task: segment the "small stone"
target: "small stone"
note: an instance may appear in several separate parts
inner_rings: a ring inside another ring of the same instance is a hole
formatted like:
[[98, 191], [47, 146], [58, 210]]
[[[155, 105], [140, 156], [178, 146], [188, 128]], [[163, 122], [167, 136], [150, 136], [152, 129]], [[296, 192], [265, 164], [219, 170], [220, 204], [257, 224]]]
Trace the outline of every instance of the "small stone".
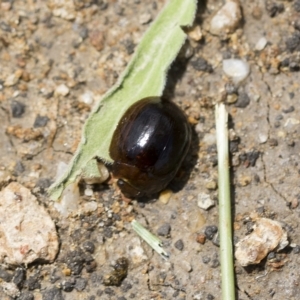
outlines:
[[259, 143], [262, 144], [266, 143], [268, 139], [268, 134], [264, 133], [259, 133], [258, 135]]
[[251, 178], [250, 176], [242, 175], [238, 178], [238, 182], [240, 186], [244, 187], [250, 184], [251, 182]]
[[210, 266], [211, 268], [215, 268], [219, 267], [220, 263], [218, 259], [216, 258], [212, 260], [211, 261]]
[[60, 84], [60, 85], [56, 87], [55, 91], [55, 95], [58, 96], [66, 96], [68, 95], [70, 91], [68, 87], [64, 84]]
[[26, 279], [25, 286], [27, 286], [28, 290], [33, 290], [40, 289], [41, 285], [40, 281], [39, 283], [39, 277], [37, 273], [36, 275], [32, 276], [29, 277], [27, 281]]
[[272, 138], [268, 140], [268, 142], [271, 147], [275, 147], [278, 146], [278, 141], [274, 138]]
[[92, 45], [97, 51], [101, 51], [104, 47], [105, 43], [105, 37], [104, 32], [96, 29], [89, 32], [89, 36], [90, 42]]
[[83, 278], [77, 278], [76, 281], [75, 286], [74, 286], [77, 291], [83, 291], [86, 287], [87, 283], [87, 279]]
[[17, 70], [16, 72], [12, 74], [7, 77], [4, 83], [4, 86], [13, 86], [18, 83], [19, 80], [22, 75], [23, 70]]
[[223, 62], [223, 70], [226, 75], [232, 79], [235, 84], [237, 84], [241, 82], [248, 76], [250, 72], [250, 68], [248, 63], [246, 61], [239, 59], [224, 59]]
[[293, 209], [297, 208], [299, 204], [299, 198], [298, 200], [295, 196], [291, 201], [291, 206], [289, 206]]
[[214, 72], [213, 71], [212, 65], [207, 62], [204, 58], [200, 57], [193, 59], [191, 62], [192, 67], [196, 70], [199, 71], [210, 73]]
[[203, 234], [197, 234], [196, 239], [197, 242], [203, 245], [204, 245], [206, 240], [206, 236]]
[[168, 223], [166, 223], [162, 225], [158, 228], [157, 233], [160, 236], [168, 236], [170, 233], [171, 229], [171, 225]]
[[287, 113], [285, 114], [293, 112], [295, 110], [294, 106], [290, 106], [289, 108], [281, 110], [284, 112], [282, 113]]
[[232, 104], [236, 102], [238, 98], [238, 95], [236, 94], [228, 94], [226, 98], [226, 102], [229, 104]]
[[207, 256], [203, 256], [202, 258], [202, 262], [205, 264], [208, 264], [211, 260], [211, 258]]
[[284, 249], [289, 243], [287, 238], [287, 234], [280, 223], [276, 221], [270, 219], [264, 218], [258, 218], [251, 234], [247, 236], [239, 242], [237, 243], [236, 247], [235, 256], [238, 262], [243, 266], [247, 266], [253, 264], [257, 264], [261, 262], [270, 252], [277, 248], [277, 251]]
[[188, 36], [193, 40], [197, 42], [198, 42], [202, 39], [203, 35], [201, 29], [199, 25], [195, 25], [197, 26], [193, 26], [188, 32]]
[[250, 102], [250, 98], [249, 98], [248, 94], [247, 94], [243, 92], [242, 92], [240, 93], [239, 94], [238, 99], [236, 103], [235, 102], [235, 107], [242, 108], [244, 108], [248, 106]]
[[261, 7], [257, 5], [255, 5], [252, 10], [252, 13], [251, 13], [254, 19], [259, 20], [261, 19], [263, 12]]
[[64, 296], [63, 298], [61, 290], [54, 286], [54, 287], [49, 288], [43, 291], [42, 293], [43, 297], [42, 299], [45, 300], [64, 300]]
[[184, 271], [188, 273], [192, 271], [193, 269], [191, 264], [189, 264], [191, 263], [185, 260], [181, 260], [179, 264], [180, 266]]
[[95, 245], [94, 243], [90, 241], [87, 241], [82, 244], [82, 248], [86, 251], [92, 254], [94, 253], [95, 249]]
[[212, 240], [212, 242], [215, 246], [219, 247], [220, 245], [220, 239], [218, 231], [214, 236]]
[[173, 194], [171, 190], [167, 189], [165, 190], [164, 190], [160, 193], [159, 197], [159, 201], [163, 203], [163, 204], [167, 204], [169, 201], [172, 195]]
[[94, 96], [93, 92], [89, 91], [85, 91], [84, 93], [79, 96], [79, 100], [84, 103], [88, 105], [92, 105], [94, 100]]
[[89, 202], [85, 202], [82, 207], [82, 211], [86, 214], [88, 214], [97, 210], [98, 206], [97, 202], [95, 201], [87, 201]]
[[36, 260], [48, 261], [52, 262], [55, 258], [58, 251], [58, 239], [54, 222], [44, 208], [38, 204], [36, 197], [31, 194], [29, 190], [16, 182], [12, 182], [0, 192], [0, 199], [1, 203], [0, 208], [0, 262], [16, 265], [31, 263]]
[[46, 126], [49, 119], [47, 116], [43, 116], [37, 115], [37, 116], [34, 122], [33, 127], [36, 128], [44, 127]]
[[39, 188], [41, 193], [45, 193], [50, 185], [51, 185], [52, 181], [48, 178], [42, 178], [38, 179], [38, 180], [36, 184], [36, 188], [37, 187]]
[[182, 240], [180, 239], [176, 241], [174, 245], [176, 249], [180, 250], [181, 252], [183, 250], [184, 246], [184, 244]]
[[197, 200], [198, 207], [200, 207], [202, 209], [207, 210], [215, 205], [214, 201], [211, 198], [209, 194], [201, 193], [199, 193], [198, 196], [198, 202]]
[[147, 24], [152, 21], [152, 17], [150, 13], [144, 13], [140, 15], [139, 18], [139, 23], [143, 25]]
[[266, 46], [268, 42], [266, 38], [265, 37], [261, 37], [258, 41], [255, 46], [255, 50], [259, 51], [263, 50]]
[[217, 188], [217, 182], [213, 180], [210, 181], [205, 184], [205, 187], [209, 190], [216, 190]]
[[10, 107], [11, 105], [11, 111], [12, 115], [14, 118], [18, 118], [22, 117], [23, 113], [24, 115], [25, 109], [25, 104], [24, 104], [21, 102], [14, 100], [13, 102], [12, 100]]
[[13, 274], [12, 282], [17, 285], [20, 289], [21, 288], [25, 279], [26, 273], [24, 269], [22, 268], [17, 268], [15, 271], [14, 276]]
[[295, 118], [288, 118], [285, 123], [284, 126], [285, 127], [292, 127], [292, 126], [300, 124], [300, 120]]
[[286, 43], [286, 47], [288, 51], [292, 52], [296, 51], [300, 51], [300, 32], [294, 32], [292, 36], [288, 38], [287, 37]]
[[66, 276], [70, 276], [72, 272], [70, 268], [64, 268], [62, 271], [62, 273]]
[[267, 0], [266, 4], [266, 8], [268, 15], [272, 18], [276, 16], [284, 10], [284, 5], [281, 3], [277, 3], [272, 0]]
[[229, 1], [215, 14], [210, 23], [210, 32], [215, 35], [220, 35], [234, 32], [236, 30], [240, 23], [242, 18], [241, 9], [239, 4], [238, 1]]
[[300, 12], [300, 0], [297, 0], [295, 1], [293, 6], [294, 6], [295, 11]]
[[212, 240], [214, 236], [218, 231], [218, 230], [217, 226], [213, 225], [209, 226], [208, 225], [205, 229], [204, 233], [206, 237], [208, 240]]
[[300, 245], [296, 245], [293, 249], [293, 253], [295, 254], [299, 254], [300, 252]]
[[1, 267], [0, 268], [0, 277], [3, 281], [8, 282], [10, 282], [12, 280], [13, 276], [12, 274], [11, 274]]
[[64, 281], [61, 283], [61, 287], [63, 291], [67, 292], [71, 292], [74, 288], [75, 284], [75, 278], [70, 278], [70, 280]]
[[30, 292], [26, 291], [22, 291], [19, 297], [18, 296], [18, 300], [34, 300], [34, 295]]
[[12, 282], [5, 282], [1, 283], [2, 288], [4, 293], [6, 294], [14, 299], [20, 296], [20, 292], [17, 286]]

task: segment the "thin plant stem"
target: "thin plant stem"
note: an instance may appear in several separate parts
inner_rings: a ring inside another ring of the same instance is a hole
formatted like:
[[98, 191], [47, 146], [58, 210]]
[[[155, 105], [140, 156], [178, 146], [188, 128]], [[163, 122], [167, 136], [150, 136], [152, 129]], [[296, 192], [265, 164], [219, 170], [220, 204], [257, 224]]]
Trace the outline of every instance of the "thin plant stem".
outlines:
[[228, 139], [228, 114], [225, 108], [224, 104], [217, 104], [215, 112], [216, 122], [217, 147], [218, 151], [218, 180], [219, 202], [219, 224], [220, 246], [221, 277], [222, 283], [222, 300], [235, 300], [235, 295], [234, 268], [233, 261], [232, 231], [231, 207], [230, 186], [229, 160]]

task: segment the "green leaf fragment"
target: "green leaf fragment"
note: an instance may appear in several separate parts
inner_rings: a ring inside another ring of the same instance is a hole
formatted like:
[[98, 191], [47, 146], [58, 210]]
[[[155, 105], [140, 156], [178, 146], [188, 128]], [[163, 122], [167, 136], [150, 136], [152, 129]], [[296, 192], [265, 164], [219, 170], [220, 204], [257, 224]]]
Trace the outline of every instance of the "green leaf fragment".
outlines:
[[192, 25], [195, 16], [197, 0], [170, 0], [144, 35], [131, 60], [117, 82], [102, 98], [93, 110], [86, 122], [84, 127], [81, 141], [75, 154], [69, 165], [67, 172], [49, 188], [49, 192], [52, 199], [57, 200], [61, 195], [65, 187], [81, 175], [83, 168], [92, 160], [99, 158], [107, 163], [113, 163], [109, 153], [109, 147], [115, 129], [121, 117], [131, 105], [143, 98], [153, 96], [161, 96], [165, 87], [167, 71], [179, 52], [187, 36], [182, 29], [182, 27]]
[[153, 249], [160, 255], [165, 259], [169, 258], [169, 256], [167, 252], [162, 248], [162, 242], [161, 240], [146, 229], [137, 221], [135, 220], [134, 219], [131, 223], [132, 226], [135, 231], [143, 240], [147, 242], [152, 249]]

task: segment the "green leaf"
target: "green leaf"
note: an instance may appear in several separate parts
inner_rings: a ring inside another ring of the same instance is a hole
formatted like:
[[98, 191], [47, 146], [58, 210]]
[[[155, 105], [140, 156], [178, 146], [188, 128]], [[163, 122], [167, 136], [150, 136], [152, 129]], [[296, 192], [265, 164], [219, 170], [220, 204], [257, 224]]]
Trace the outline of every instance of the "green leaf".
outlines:
[[86, 122], [84, 127], [81, 141], [75, 154], [69, 165], [67, 172], [50, 187], [49, 192], [52, 199], [57, 200], [61, 195], [65, 187], [70, 183], [75, 181], [78, 176], [80, 176], [85, 166], [92, 160], [99, 158], [108, 164], [113, 162], [109, 154], [109, 147], [115, 129], [122, 116], [129, 107], [134, 103], [146, 97], [155, 96], [161, 96], [165, 87], [167, 72], [171, 64], [176, 57], [187, 36], [181, 28], [185, 26], [191, 26], [195, 16], [197, 0], [170, 0], [144, 35], [131, 60], [116, 84], [106, 93], [96, 106]]

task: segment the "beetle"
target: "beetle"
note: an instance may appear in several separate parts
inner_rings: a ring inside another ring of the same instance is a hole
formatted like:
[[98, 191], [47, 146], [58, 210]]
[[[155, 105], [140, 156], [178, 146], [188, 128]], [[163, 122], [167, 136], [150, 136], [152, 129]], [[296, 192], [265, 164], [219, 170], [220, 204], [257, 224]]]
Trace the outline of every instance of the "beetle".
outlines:
[[174, 103], [159, 97], [147, 97], [136, 102], [125, 112], [117, 126], [112, 138], [109, 151], [111, 157], [114, 161], [111, 167], [111, 171], [114, 177], [118, 179], [117, 184], [125, 196], [131, 198], [154, 194], [164, 189], [175, 176], [189, 148], [191, 139], [191, 129], [183, 112]]

